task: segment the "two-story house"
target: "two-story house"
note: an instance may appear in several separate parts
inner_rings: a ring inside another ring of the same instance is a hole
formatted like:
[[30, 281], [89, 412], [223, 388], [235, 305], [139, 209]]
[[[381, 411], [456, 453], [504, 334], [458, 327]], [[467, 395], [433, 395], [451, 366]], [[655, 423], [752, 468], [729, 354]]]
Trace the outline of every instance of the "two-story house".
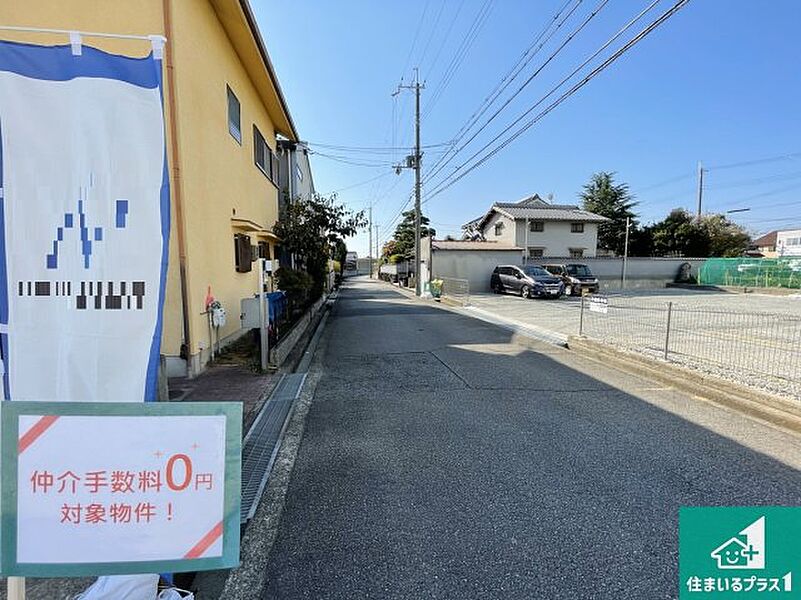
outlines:
[[[280, 174], [276, 136], [297, 141], [298, 135], [254, 17], [247, 0], [138, 0], [134, 2], [89, 0], [0, 2], [0, 24], [35, 29], [39, 32], [2, 31], [2, 39], [45, 45], [70, 44], [68, 36], [41, 32], [45, 29], [137, 36], [156, 35], [165, 36], [163, 85], [171, 198], [170, 243], [161, 346], [169, 375], [197, 375], [206, 365], [217, 334], [212, 334], [206, 307], [209, 290], [228, 312], [227, 322], [218, 330], [223, 344], [242, 334], [239, 317], [241, 299], [257, 293], [259, 280], [254, 261], [257, 256], [275, 258], [280, 241], [272, 231], [279, 214]], [[111, 53], [140, 58], [151, 54], [151, 44], [142, 40], [101, 37], [86, 33], [82, 43]]]
[[526, 258], [558, 257], [580, 258], [596, 256], [598, 225], [609, 219], [581, 209], [575, 205], [564, 205], [550, 204], [535, 194], [516, 202], [495, 202], [484, 215], [464, 225], [465, 237], [493, 241], [505, 246], [523, 248]]

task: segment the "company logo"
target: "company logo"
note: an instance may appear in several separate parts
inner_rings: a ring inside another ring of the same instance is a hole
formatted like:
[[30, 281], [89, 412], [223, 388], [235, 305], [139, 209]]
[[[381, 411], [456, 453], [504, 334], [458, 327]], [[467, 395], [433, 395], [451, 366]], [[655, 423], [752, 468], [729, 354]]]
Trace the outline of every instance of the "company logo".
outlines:
[[801, 568], [801, 507], [769, 506], [719, 506], [715, 507], [681, 507], [679, 513], [679, 600], [698, 598], [722, 599], [774, 599], [801, 600], [801, 588], [797, 583]]
[[765, 569], [765, 517], [762, 516], [735, 536], [730, 538], [711, 552], [710, 556], [716, 560], [718, 569]]

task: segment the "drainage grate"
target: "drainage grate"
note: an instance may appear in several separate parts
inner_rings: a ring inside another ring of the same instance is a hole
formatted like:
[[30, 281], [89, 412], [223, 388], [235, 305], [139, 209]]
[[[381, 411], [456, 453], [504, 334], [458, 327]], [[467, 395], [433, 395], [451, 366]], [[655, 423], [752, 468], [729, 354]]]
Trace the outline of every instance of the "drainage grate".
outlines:
[[269, 397], [243, 442], [242, 461], [242, 485], [241, 522], [244, 523], [252, 518], [265, 487], [278, 449], [278, 443], [290, 410], [298, 396], [306, 377], [306, 373], [293, 373], [284, 375]]

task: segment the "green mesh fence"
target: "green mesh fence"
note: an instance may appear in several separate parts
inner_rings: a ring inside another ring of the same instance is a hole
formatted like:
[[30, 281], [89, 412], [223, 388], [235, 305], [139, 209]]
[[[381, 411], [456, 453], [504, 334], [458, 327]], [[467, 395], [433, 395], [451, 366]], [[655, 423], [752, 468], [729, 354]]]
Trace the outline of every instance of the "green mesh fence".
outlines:
[[792, 258], [778, 258], [774, 259], [764, 258], [713, 258], [706, 260], [699, 270], [699, 275], [698, 279], [700, 284], [742, 287], [764, 287], [801, 288], [801, 256]]

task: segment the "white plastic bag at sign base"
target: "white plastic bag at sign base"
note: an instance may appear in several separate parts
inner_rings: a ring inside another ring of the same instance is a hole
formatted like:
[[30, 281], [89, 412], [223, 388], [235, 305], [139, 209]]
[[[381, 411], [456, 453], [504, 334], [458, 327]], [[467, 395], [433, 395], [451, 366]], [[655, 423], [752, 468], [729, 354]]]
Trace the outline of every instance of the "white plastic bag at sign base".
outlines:
[[82, 593], [75, 597], [75, 600], [157, 600], [159, 574], [139, 574], [135, 575], [106, 576], [100, 577], [95, 583]]
[[195, 597], [194, 594], [188, 591], [177, 588], [169, 588], [163, 590], [158, 596], [158, 600], [194, 600]]

